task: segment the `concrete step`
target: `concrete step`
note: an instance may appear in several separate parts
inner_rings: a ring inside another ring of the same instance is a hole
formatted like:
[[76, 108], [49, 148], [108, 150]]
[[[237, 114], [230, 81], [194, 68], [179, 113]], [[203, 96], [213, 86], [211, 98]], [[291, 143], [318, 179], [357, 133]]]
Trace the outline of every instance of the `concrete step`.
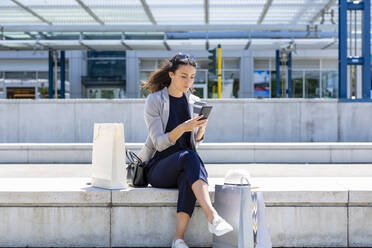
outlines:
[[[234, 169], [244, 169], [248, 171], [252, 177], [372, 177], [372, 164], [205, 164], [209, 177], [224, 177], [229, 170]], [[9, 177], [64, 177], [91, 177], [91, 164], [0, 164], [0, 178]]]
[[[90, 177], [9, 178], [3, 177], [0, 181], [0, 246], [25, 247], [109, 247], [113, 246], [128, 247], [169, 247], [175, 227], [176, 207], [178, 191], [174, 189], [140, 188], [130, 188], [119, 190], [107, 190], [89, 186]], [[252, 185], [258, 187], [257, 191], [262, 192], [265, 199], [267, 219], [274, 247], [372, 247], [372, 177], [253, 177]], [[193, 247], [212, 247], [212, 236], [207, 230], [207, 222], [201, 209], [197, 206], [186, 235], [186, 241]], [[214, 201], [214, 184], [223, 184], [223, 178], [209, 178], [209, 190], [212, 201]]]
[[[372, 142], [347, 142], [343, 143], [327, 142], [315, 143], [315, 142], [310, 143], [204, 143], [200, 145], [198, 151], [204, 162], [209, 163], [372, 163]], [[91, 163], [92, 151], [92, 143], [0, 143], [0, 163]], [[143, 143], [126, 143], [126, 148], [138, 152]]]

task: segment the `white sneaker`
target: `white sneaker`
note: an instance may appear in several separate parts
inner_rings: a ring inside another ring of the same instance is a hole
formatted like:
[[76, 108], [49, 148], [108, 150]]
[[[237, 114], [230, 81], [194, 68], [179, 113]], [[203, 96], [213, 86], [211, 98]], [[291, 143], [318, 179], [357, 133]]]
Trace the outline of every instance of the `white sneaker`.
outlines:
[[185, 242], [183, 239], [176, 239], [178, 240], [173, 240], [172, 244], [172, 248], [189, 248], [189, 247]]
[[217, 235], [215, 236], [220, 236], [225, 234], [231, 231], [233, 231], [233, 227], [228, 223], [221, 217], [218, 215], [216, 215], [212, 221], [212, 223], [208, 222], [208, 228], [211, 233]]

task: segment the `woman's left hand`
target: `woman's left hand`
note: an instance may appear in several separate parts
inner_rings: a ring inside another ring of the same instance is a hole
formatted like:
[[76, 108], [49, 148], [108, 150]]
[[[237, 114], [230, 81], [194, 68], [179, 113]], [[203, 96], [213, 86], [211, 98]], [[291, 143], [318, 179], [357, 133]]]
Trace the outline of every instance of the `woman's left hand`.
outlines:
[[205, 129], [207, 125], [208, 121], [208, 119], [206, 119], [204, 125], [203, 123], [200, 127], [201, 129]]
[[199, 141], [203, 138], [206, 128], [208, 120], [209, 119], [205, 119], [205, 123], [200, 126], [196, 134], [196, 137], [195, 137], [197, 141]]

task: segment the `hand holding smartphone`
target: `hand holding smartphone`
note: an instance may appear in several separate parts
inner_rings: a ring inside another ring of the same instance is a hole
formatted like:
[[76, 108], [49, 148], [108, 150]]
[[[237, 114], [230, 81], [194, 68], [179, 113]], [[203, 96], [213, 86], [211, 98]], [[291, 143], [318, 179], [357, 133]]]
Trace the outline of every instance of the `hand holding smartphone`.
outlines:
[[199, 120], [203, 120], [208, 118], [210, 113], [212, 109], [212, 106], [206, 105], [207, 106], [202, 106], [201, 110], [200, 111], [199, 116], [202, 115], [204, 116]]

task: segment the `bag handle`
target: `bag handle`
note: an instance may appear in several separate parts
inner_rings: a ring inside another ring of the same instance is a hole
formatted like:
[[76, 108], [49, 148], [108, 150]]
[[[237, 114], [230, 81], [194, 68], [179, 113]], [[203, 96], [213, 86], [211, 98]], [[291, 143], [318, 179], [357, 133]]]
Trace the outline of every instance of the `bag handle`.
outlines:
[[242, 176], [240, 179], [240, 182], [243, 186], [244, 183], [244, 179], [247, 183], [247, 185], [250, 185], [250, 183], [247, 177], [246, 176]]
[[139, 161], [137, 162], [142, 163], [142, 161], [134, 152], [130, 150], [126, 150], [126, 155], [127, 157], [131, 163], [135, 161]]

